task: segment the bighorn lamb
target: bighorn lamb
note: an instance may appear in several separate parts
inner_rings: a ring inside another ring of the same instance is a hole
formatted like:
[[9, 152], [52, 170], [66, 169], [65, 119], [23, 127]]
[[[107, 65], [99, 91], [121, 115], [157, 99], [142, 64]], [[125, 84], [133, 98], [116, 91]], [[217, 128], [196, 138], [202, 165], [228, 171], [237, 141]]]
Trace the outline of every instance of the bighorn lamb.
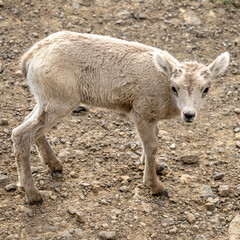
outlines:
[[155, 166], [155, 156], [158, 144], [157, 138], [158, 130], [157, 122], [162, 119], [170, 119], [180, 114], [184, 122], [192, 122], [196, 117], [209, 90], [212, 78], [223, 73], [227, 69], [229, 62], [229, 54], [226, 52], [219, 56], [214, 62], [207, 66], [194, 62], [180, 62], [167, 52], [138, 43], [115, 39], [110, 37], [76, 33], [65, 31], [53, 34], [38, 42], [23, 55], [20, 66], [22, 74], [26, 77], [31, 90], [36, 100], [36, 105], [34, 109], [26, 118], [24, 122], [13, 130], [12, 135], [19, 178], [19, 186], [25, 189], [28, 202], [31, 204], [43, 202], [41, 196], [34, 184], [30, 168], [29, 156], [31, 144], [35, 143], [40, 156], [52, 172], [62, 172], [62, 164], [55, 156], [44, 134], [59, 121], [66, 116], [80, 104], [82, 104], [115, 110], [129, 114], [135, 125], [143, 147], [141, 160], [145, 165], [143, 181], [150, 188], [153, 195], [167, 195], [167, 191], [157, 177], [156, 171], [159, 166]]

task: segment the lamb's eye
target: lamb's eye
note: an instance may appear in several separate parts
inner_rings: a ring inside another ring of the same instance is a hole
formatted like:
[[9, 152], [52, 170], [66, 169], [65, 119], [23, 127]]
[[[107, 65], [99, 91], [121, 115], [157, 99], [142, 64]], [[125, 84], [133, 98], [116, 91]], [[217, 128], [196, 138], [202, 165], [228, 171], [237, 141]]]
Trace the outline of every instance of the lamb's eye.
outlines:
[[175, 87], [171, 86], [173, 87], [171, 88], [174, 94], [177, 95], [178, 93]]
[[207, 94], [209, 90], [208, 86], [206, 89], [205, 87], [205, 91], [204, 89], [203, 94]]

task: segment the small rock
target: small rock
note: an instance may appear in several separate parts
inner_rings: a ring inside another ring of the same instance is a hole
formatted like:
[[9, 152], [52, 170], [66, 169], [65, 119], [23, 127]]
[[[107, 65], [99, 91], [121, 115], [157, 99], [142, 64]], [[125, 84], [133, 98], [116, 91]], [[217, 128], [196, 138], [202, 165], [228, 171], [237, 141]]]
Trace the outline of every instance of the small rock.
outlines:
[[229, 192], [229, 186], [227, 185], [221, 185], [220, 187], [219, 185], [218, 191], [220, 196], [224, 196], [222, 197], [228, 196]]
[[239, 240], [240, 238], [240, 214], [237, 214], [233, 219], [230, 224], [229, 227], [228, 232], [230, 237], [229, 240]]
[[131, 181], [131, 178], [129, 176], [125, 175], [120, 177], [122, 182], [123, 183], [127, 183]]
[[153, 209], [152, 204], [142, 202], [142, 204], [141, 204], [143, 209], [145, 213], [150, 213]]
[[129, 192], [130, 191], [129, 187], [124, 185], [125, 186], [121, 186], [119, 189], [119, 191], [124, 192]]
[[78, 177], [75, 171], [71, 171], [70, 174], [71, 177], [73, 178], [77, 178]]
[[195, 180], [196, 180], [194, 176], [191, 176], [187, 174], [183, 174], [180, 178], [180, 182], [186, 184], [188, 184], [194, 181]]
[[235, 133], [240, 132], [240, 128], [238, 127], [233, 129], [235, 130], [234, 131]]
[[215, 204], [213, 202], [209, 202], [205, 204], [206, 209], [209, 211], [213, 211], [215, 208]]
[[4, 7], [4, 2], [2, 1], [0, 1], [0, 7]]
[[196, 220], [195, 216], [191, 213], [188, 213], [186, 217], [187, 217], [187, 221], [190, 223], [192, 223], [196, 221]]
[[74, 215], [77, 211], [74, 207], [70, 206], [68, 209], [68, 212], [72, 215]]
[[80, 223], [85, 223], [85, 222], [84, 218], [83, 218], [81, 213], [79, 212], [75, 212], [76, 221]]
[[235, 110], [234, 108], [234, 112], [237, 114], [240, 114], [240, 108], [236, 108]]
[[5, 126], [9, 124], [7, 119], [1, 119], [0, 121], [0, 125]]
[[99, 235], [100, 239], [107, 240], [112, 240], [116, 239], [116, 233], [114, 232], [101, 231], [100, 233], [99, 231]]
[[53, 172], [51, 173], [52, 177], [57, 178], [62, 178], [63, 174], [62, 176], [62, 173], [57, 172]]
[[214, 195], [210, 186], [203, 184], [201, 188], [201, 197], [207, 198], [212, 197], [210, 198], [215, 198], [215, 195]]
[[8, 179], [9, 178], [5, 175], [0, 175], [0, 184], [3, 183], [5, 183]]
[[193, 225], [192, 229], [194, 229], [192, 230], [196, 232], [199, 231], [199, 226], [197, 225]]
[[76, 157], [83, 158], [84, 158], [85, 154], [84, 155], [84, 151], [78, 150], [74, 150], [74, 155], [76, 155]]
[[196, 14], [194, 11], [190, 10], [188, 10], [180, 9], [180, 10], [182, 13], [183, 18], [185, 22], [185, 24], [194, 25], [199, 25], [201, 24], [201, 20], [200, 19]]
[[60, 231], [58, 235], [62, 238], [61, 239], [63, 238], [65, 240], [69, 240], [73, 239], [73, 237], [70, 233], [69, 231], [62, 231], [61, 233]]
[[233, 4], [236, 8], [240, 8], [240, 0], [234, 0], [233, 3]]
[[176, 150], [176, 143], [175, 145], [174, 143], [170, 145], [170, 149], [174, 150], [175, 148]]
[[74, 9], [78, 9], [80, 5], [78, 5], [80, 4], [76, 2], [72, 2], [72, 6]]
[[[57, 156], [64, 158], [67, 157], [71, 155], [70, 152], [65, 149]], [[61, 141], [61, 140], [60, 139], [60, 141]]]
[[186, 156], [182, 156], [180, 159], [180, 161], [181, 161], [186, 164], [192, 164], [200, 162], [199, 161], [199, 156], [195, 155], [184, 155]]
[[169, 169], [167, 163], [165, 162], [159, 162], [157, 159], [155, 162], [157, 170], [157, 174], [161, 176], [165, 176], [169, 173]]
[[138, 19], [146, 19], [147, 17], [147, 15], [143, 12], [141, 13], [140, 13], [138, 17], [140, 18]]
[[235, 139], [238, 140], [240, 140], [240, 132], [237, 132], [235, 135]]
[[214, 180], [220, 180], [226, 175], [223, 173], [216, 173], [214, 177]]
[[87, 187], [91, 185], [91, 184], [83, 182], [80, 184], [84, 187]]
[[196, 240], [208, 240], [205, 236], [201, 234], [202, 235], [197, 235], [195, 239]]
[[86, 33], [91, 33], [92, 32], [92, 28], [88, 28], [86, 31]]
[[39, 34], [36, 32], [32, 33], [32, 34], [35, 38], [39, 37]]
[[169, 230], [169, 233], [172, 234], [176, 234], [178, 229], [174, 226], [173, 228]]
[[31, 173], [33, 174], [34, 173], [38, 173], [40, 171], [41, 167], [31, 167]]
[[20, 211], [27, 214], [31, 216], [32, 214], [32, 209], [28, 208], [24, 206], [19, 205], [21, 206], [19, 206], [19, 211]]
[[13, 183], [10, 184], [6, 186], [5, 185], [5, 190], [8, 191], [13, 191], [17, 189], [17, 184]]
[[77, 238], [77, 239], [81, 239], [83, 236], [84, 235], [83, 230], [78, 228], [79, 229], [75, 229], [75, 233], [74, 233]]
[[240, 141], [236, 141], [236, 145], [239, 149], [240, 147]]

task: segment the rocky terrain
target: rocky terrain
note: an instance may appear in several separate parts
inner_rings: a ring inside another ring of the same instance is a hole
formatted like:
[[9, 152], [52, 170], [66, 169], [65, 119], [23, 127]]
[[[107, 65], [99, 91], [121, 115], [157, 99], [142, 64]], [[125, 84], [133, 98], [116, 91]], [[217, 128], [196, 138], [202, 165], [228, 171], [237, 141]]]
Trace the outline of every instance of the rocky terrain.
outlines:
[[[0, 239], [5, 240], [77, 239], [94, 240], [100, 239], [141, 240], [155, 239], [162, 240], [239, 240], [240, 212], [240, 49], [239, 27], [240, 23], [240, 14], [239, 1], [218, 1], [200, 0], [196, 1], [160, 0], [58, 0], [54, 1], [40, 0], [0, 0]], [[129, 119], [108, 111], [88, 108], [84, 111], [75, 112], [51, 130], [47, 136], [55, 152], [64, 165], [63, 173], [52, 176], [46, 167], [41, 165], [34, 145], [31, 150], [31, 162], [34, 179], [43, 196], [44, 201], [42, 205], [28, 206], [25, 202], [24, 192], [16, 188], [17, 173], [12, 144], [10, 137], [12, 129], [21, 123], [26, 115], [33, 109], [35, 103], [24, 78], [15, 74], [18, 69], [19, 57], [34, 43], [50, 34], [62, 30], [67, 30], [106, 35], [139, 42], [167, 50], [180, 60], [191, 59], [208, 64], [224, 51], [230, 51], [231, 62], [228, 70], [224, 76], [213, 81], [208, 98], [196, 121], [191, 125], [184, 124], [180, 119], [160, 122], [158, 160], [167, 167], [165, 176], [159, 176], [170, 192], [170, 198], [162, 197], [152, 197], [149, 190], [142, 185], [143, 167], [139, 161], [141, 153], [140, 143], [135, 135], [133, 126]]]

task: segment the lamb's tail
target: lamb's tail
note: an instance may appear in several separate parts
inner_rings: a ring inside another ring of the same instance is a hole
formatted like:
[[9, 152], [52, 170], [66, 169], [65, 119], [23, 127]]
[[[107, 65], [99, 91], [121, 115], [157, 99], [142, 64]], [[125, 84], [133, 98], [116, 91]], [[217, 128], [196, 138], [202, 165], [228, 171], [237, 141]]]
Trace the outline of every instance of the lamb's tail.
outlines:
[[25, 78], [27, 77], [28, 67], [29, 69], [30, 60], [32, 59], [33, 53], [32, 49], [30, 49], [26, 52], [25, 52], [20, 61], [20, 70], [15, 73], [20, 74], [22, 74]]

